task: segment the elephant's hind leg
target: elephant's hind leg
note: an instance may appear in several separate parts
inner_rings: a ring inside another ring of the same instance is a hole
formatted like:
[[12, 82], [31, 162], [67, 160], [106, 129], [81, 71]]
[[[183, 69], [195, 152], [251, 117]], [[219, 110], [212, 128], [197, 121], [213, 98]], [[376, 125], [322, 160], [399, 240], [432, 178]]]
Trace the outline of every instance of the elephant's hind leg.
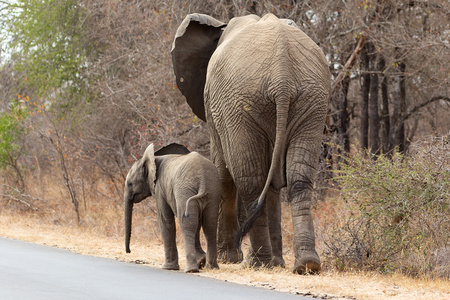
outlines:
[[195, 239], [196, 257], [196, 258], [199, 269], [202, 269], [204, 266], [205, 268], [206, 260], [206, 254], [204, 250], [202, 249], [200, 241], [200, 234], [201, 224], [198, 225]]
[[[273, 260], [271, 243], [269, 231], [269, 227], [267, 211], [267, 207], [265, 207], [261, 215], [254, 223], [249, 233], [250, 242], [251, 246], [247, 255], [245, 259], [242, 264], [245, 267], [272, 267]], [[247, 206], [247, 211], [252, 204], [252, 200], [256, 200], [259, 196], [259, 194], [248, 195], [242, 196], [244, 203], [248, 203]]]
[[310, 209], [311, 205], [312, 191], [318, 156], [318, 152], [320, 148], [320, 143], [309, 141], [301, 141], [289, 147], [287, 155], [287, 170], [288, 194], [294, 230], [294, 241], [293, 241], [295, 257], [294, 273], [304, 274], [305, 273], [316, 273], [320, 271], [321, 265], [319, 257], [315, 249], [315, 238], [313, 221]]
[[186, 261], [185, 272], [190, 273], [194, 273], [199, 272], [199, 267], [197, 257], [197, 234], [200, 221], [200, 217], [199, 210], [198, 206], [191, 205], [188, 217], [184, 215], [184, 209], [179, 209], [178, 218], [183, 237], [185, 249], [186, 257]]
[[267, 204], [269, 227], [269, 231], [273, 258], [272, 265], [275, 266], [285, 267], [285, 262], [282, 255], [282, 245], [281, 222], [281, 201], [279, 191], [276, 191], [272, 188], [270, 188], [267, 197]]

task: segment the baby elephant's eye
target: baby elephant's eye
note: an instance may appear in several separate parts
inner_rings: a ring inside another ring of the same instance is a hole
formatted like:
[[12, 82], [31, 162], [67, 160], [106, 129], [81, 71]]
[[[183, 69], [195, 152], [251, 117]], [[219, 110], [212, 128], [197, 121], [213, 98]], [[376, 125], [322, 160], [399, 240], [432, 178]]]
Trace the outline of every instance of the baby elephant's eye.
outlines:
[[128, 185], [128, 187], [132, 187], [133, 186], [132, 182], [130, 182], [126, 185]]

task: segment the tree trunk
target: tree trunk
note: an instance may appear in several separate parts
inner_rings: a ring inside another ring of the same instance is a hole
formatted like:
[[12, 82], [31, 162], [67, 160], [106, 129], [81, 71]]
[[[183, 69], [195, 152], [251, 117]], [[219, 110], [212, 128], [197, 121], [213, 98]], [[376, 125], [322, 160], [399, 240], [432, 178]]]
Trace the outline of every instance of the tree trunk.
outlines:
[[404, 152], [405, 148], [405, 128], [404, 123], [405, 121], [403, 117], [406, 115], [406, 97], [405, 74], [406, 67], [404, 62], [398, 62], [398, 70], [401, 74], [396, 78], [395, 87], [395, 93], [393, 109], [393, 114], [391, 122], [390, 135], [390, 139], [391, 149], [398, 147], [398, 151]]
[[[384, 73], [381, 83], [381, 94], [382, 98], [381, 109], [381, 120], [383, 125], [381, 134], [382, 138], [381, 138], [383, 153], [388, 153], [392, 149], [390, 143], [389, 136], [390, 124], [389, 107], [388, 84], [388, 79], [386, 74]], [[385, 68], [385, 59], [381, 55], [379, 63], [379, 70], [383, 72]]]
[[361, 56], [361, 60], [362, 64], [361, 67], [363, 75], [362, 76], [362, 91], [361, 114], [361, 125], [360, 130], [361, 138], [360, 142], [363, 149], [368, 149], [368, 136], [369, 118], [368, 111], [370, 84], [370, 75], [369, 71], [370, 59], [368, 52], [369, 52], [369, 44], [366, 44], [366, 47], [363, 48]]
[[380, 129], [380, 121], [378, 109], [378, 73], [377, 59], [376, 55], [370, 55], [372, 68], [371, 68], [374, 72], [371, 74], [370, 81], [369, 110], [369, 136], [370, 146], [371, 152], [375, 157], [379, 155], [380, 145], [379, 133]]
[[350, 82], [350, 78], [348, 75], [342, 82], [341, 93], [338, 94], [339, 99], [338, 110], [339, 111], [338, 116], [339, 120], [338, 121], [338, 135], [339, 143], [345, 153], [349, 153], [350, 149], [350, 145], [348, 131], [349, 124], [348, 105], [348, 93]]
[[405, 145], [405, 121], [403, 117], [407, 113], [406, 110], [406, 77], [405, 73], [406, 69], [406, 66], [404, 62], [401, 62], [399, 66], [399, 70], [401, 73], [399, 82], [400, 98], [400, 111], [401, 119], [400, 117], [401, 122], [398, 127], [398, 135], [397, 133], [399, 151], [403, 153], [406, 150]]

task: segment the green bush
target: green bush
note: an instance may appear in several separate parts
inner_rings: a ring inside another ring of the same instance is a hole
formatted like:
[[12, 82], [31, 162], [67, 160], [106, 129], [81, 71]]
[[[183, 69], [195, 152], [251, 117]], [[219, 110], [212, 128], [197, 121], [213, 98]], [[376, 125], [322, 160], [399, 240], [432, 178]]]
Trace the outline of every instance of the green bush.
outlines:
[[335, 267], [342, 270], [358, 269], [363, 270], [400, 271], [413, 275], [433, 274], [448, 277], [450, 272], [449, 259], [445, 260], [450, 248], [450, 211], [449, 207], [450, 193], [450, 155], [449, 139], [440, 138], [413, 148], [409, 156], [395, 153], [391, 156], [381, 155], [375, 161], [367, 152], [357, 151], [347, 158], [335, 178], [340, 189], [341, 196], [338, 205], [343, 207], [339, 212], [339, 216], [335, 216], [336, 224], [328, 229], [324, 238], [324, 257]]
[[16, 159], [20, 153], [20, 149], [19, 140], [23, 132], [23, 128], [19, 125], [26, 117], [26, 110], [22, 109], [18, 101], [13, 101], [11, 104], [11, 112], [1, 112], [0, 115], [0, 170], [12, 164]]
[[25, 183], [23, 171], [18, 161], [23, 151], [22, 145], [25, 132], [24, 123], [26, 119], [28, 112], [26, 109], [22, 108], [19, 101], [12, 101], [9, 112], [5, 111], [0, 113], [0, 170], [3, 170], [1, 184], [7, 183], [12, 185], [22, 192], [25, 188]]

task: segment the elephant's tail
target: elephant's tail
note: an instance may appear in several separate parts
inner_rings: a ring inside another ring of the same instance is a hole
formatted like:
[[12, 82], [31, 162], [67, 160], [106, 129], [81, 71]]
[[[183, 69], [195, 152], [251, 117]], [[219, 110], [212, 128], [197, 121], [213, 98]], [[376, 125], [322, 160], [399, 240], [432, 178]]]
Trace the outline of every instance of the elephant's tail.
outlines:
[[204, 184], [202, 183], [200, 186], [198, 193], [196, 195], [192, 196], [187, 200], [186, 205], [185, 211], [183, 217], [185, 218], [189, 217], [189, 209], [191, 201], [199, 199], [207, 195], [206, 189]]
[[242, 224], [237, 232], [236, 243], [236, 248], [239, 249], [243, 239], [248, 232], [249, 232], [257, 218], [261, 216], [265, 205], [266, 196], [273, 178], [276, 171], [281, 165], [281, 160], [284, 158], [283, 151], [285, 143], [287, 131], [287, 119], [289, 107], [289, 97], [286, 95], [280, 97], [276, 107], [277, 116], [276, 135], [274, 149], [272, 154], [271, 163], [267, 178], [262, 192], [258, 198], [252, 204], [248, 210], [248, 215], [246, 220]]

